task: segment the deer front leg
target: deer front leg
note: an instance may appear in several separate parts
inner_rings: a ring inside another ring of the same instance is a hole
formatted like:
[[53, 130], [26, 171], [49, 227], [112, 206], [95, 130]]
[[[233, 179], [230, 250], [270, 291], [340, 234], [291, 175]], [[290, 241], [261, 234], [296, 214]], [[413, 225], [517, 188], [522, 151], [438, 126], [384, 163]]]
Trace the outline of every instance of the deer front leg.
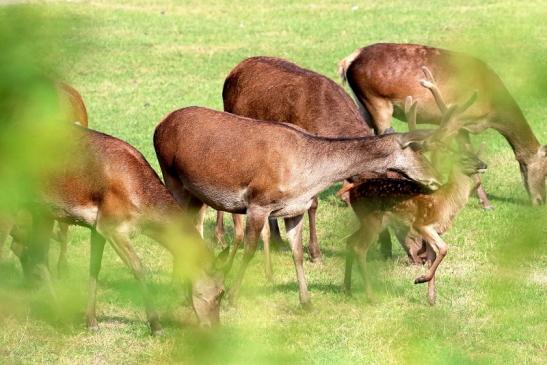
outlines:
[[126, 235], [120, 232], [114, 232], [107, 236], [112, 246], [122, 260], [131, 270], [139, 284], [140, 290], [143, 296], [146, 310], [147, 318], [153, 335], [162, 335], [162, 330], [158, 315], [153, 304], [145, 279], [145, 275], [143, 266], [132, 245]]
[[[259, 236], [262, 229], [268, 217], [270, 212], [261, 207], [249, 207], [247, 210], [247, 221], [246, 226], [244, 252], [243, 259], [229, 293], [230, 300], [234, 302], [237, 297], [244, 275], [250, 261], [254, 255], [256, 250]], [[238, 247], [234, 245], [234, 249], [231, 253], [231, 260], [233, 263], [233, 256]]]
[[237, 214], [232, 214], [232, 216], [234, 227], [234, 238], [232, 246], [229, 257], [225, 266], [224, 270], [226, 274], [229, 273], [233, 265], [234, 260], [238, 250], [241, 243], [245, 237], [244, 233], [243, 220], [243, 215]]
[[59, 276], [65, 276], [68, 270], [67, 255], [68, 233], [68, 224], [62, 222], [58, 222], [57, 240], [58, 240], [60, 246], [60, 250], [57, 265], [57, 271]]
[[382, 217], [373, 216], [366, 219], [366, 224], [362, 224], [360, 232], [357, 236], [354, 236], [356, 240], [354, 242], [351, 246], [353, 256], [354, 254], [356, 260], [358, 269], [363, 279], [367, 296], [369, 300], [373, 300], [374, 296], [367, 268], [367, 253], [372, 244], [376, 242], [382, 229]]
[[447, 245], [438, 234], [433, 227], [427, 226], [429, 227], [421, 227], [416, 230], [423, 236], [427, 244], [434, 252], [436, 256], [428, 271], [425, 275], [422, 275], [415, 279], [415, 284], [427, 282], [431, 280], [434, 276], [437, 268], [446, 255], [448, 249]]
[[86, 315], [87, 327], [91, 330], [98, 330], [98, 325], [96, 317], [96, 305], [97, 283], [102, 261], [103, 253], [105, 242], [105, 238], [93, 229], [91, 232], [91, 237], [90, 264], [89, 271], [90, 277], [89, 281], [88, 300]]
[[[487, 194], [481, 181], [480, 176], [477, 174], [473, 177], [477, 184], [477, 188], [476, 190], [477, 196], [484, 210], [490, 210], [494, 208], [494, 207], [489, 200]], [[460, 148], [461, 149], [469, 152], [473, 152], [473, 147], [469, 135], [468, 131], [460, 131], [457, 137]]]
[[310, 308], [311, 304], [311, 300], [307, 285], [303, 264], [302, 228], [303, 219], [303, 215], [299, 215], [291, 218], [285, 218], [285, 225], [289, 242], [293, 255], [293, 259], [296, 271], [299, 288], [300, 303], [305, 308]]
[[344, 291], [347, 296], [351, 296], [351, 286], [353, 263], [355, 256], [354, 250], [353, 246], [360, 240], [359, 238], [361, 229], [359, 229], [349, 237], [346, 241], [346, 259], [345, 263], [344, 284]]

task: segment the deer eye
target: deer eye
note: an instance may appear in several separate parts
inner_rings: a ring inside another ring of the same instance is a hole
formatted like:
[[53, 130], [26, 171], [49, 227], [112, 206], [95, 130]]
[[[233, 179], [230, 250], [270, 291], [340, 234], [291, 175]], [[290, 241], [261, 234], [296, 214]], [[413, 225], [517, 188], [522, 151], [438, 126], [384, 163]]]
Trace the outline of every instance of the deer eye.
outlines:
[[412, 142], [408, 145], [413, 151], [417, 152], [421, 152], [423, 151], [423, 147], [422, 143], [416, 142]]

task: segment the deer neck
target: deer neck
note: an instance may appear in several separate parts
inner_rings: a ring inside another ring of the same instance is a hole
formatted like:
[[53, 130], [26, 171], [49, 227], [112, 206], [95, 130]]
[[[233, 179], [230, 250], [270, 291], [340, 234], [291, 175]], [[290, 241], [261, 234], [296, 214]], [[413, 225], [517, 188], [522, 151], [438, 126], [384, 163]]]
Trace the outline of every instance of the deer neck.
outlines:
[[526, 163], [537, 154], [540, 144], [526, 120], [522, 112], [516, 103], [513, 105], [507, 106], [507, 110], [502, 111], [497, 115], [494, 129], [498, 130], [504, 137], [510, 145], [514, 152], [516, 159], [522, 163]]
[[446, 200], [451, 208], [453, 215], [465, 206], [471, 193], [476, 185], [475, 176], [469, 176], [460, 171], [456, 166], [451, 172], [448, 182], [443, 190]]
[[382, 137], [367, 137], [322, 141], [318, 150], [314, 152], [313, 170], [319, 172], [321, 176], [317, 179], [327, 186], [353, 176], [366, 172], [371, 172], [384, 173], [391, 164], [390, 158], [391, 144], [394, 143], [393, 136], [384, 136]]

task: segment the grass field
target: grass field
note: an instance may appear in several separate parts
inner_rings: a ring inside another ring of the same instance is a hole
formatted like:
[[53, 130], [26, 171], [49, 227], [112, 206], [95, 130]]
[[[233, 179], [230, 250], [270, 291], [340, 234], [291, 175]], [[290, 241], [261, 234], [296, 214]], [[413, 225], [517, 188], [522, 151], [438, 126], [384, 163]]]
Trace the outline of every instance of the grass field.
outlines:
[[[88, 230], [71, 228], [69, 252], [70, 275], [55, 281], [64, 309], [57, 312], [43, 292], [31, 292], [21, 287], [22, 272], [12, 253], [0, 259], [0, 363], [123, 364], [151, 363], [220, 364], [472, 363], [535, 364], [547, 363], [547, 208], [530, 208], [510, 146], [497, 133], [488, 132], [474, 138], [488, 142], [486, 160], [490, 168], [483, 180], [496, 209], [485, 213], [473, 198], [444, 238], [450, 243], [449, 254], [437, 273], [438, 303], [434, 308], [426, 304], [426, 286], [414, 286], [413, 279], [422, 269], [408, 266], [402, 249], [396, 247], [394, 260], [386, 261], [371, 257], [378, 299], [374, 304], [366, 301], [358, 275], [354, 275], [355, 295], [348, 299], [341, 290], [345, 239], [357, 226], [352, 211], [342, 206], [331, 189], [321, 195], [317, 230], [325, 258], [322, 265], [305, 264], [314, 307], [309, 313], [300, 309], [292, 259], [287, 251], [274, 254], [274, 285], [264, 280], [262, 251], [258, 251], [249, 269], [237, 307], [222, 305], [222, 328], [210, 333], [197, 330], [191, 310], [182, 305], [181, 291], [171, 283], [171, 257], [155, 243], [141, 236], [135, 239], [139, 254], [146, 266], [167, 335], [158, 339], [150, 336], [136, 282], [112, 249], [107, 247], [100, 280], [98, 307], [100, 331], [92, 333], [85, 330], [84, 316], [89, 255]], [[222, 109], [221, 89], [226, 74], [243, 58], [255, 55], [280, 56], [336, 79], [336, 63], [358, 47], [379, 41], [412, 42], [466, 51], [479, 56], [496, 70], [517, 100], [541, 143], [547, 143], [547, 73], [547, 1], [379, 1], [353, 2], [318, 0], [313, 2], [273, 1], [118, 1], [97, 0], [82, 2], [41, 2], [31, 7], [66, 26], [66, 36], [57, 50], [65, 79], [82, 93], [88, 107], [90, 127], [118, 137], [137, 147], [157, 169], [151, 138], [154, 127], [167, 112], [192, 104]], [[207, 215], [206, 236], [212, 239], [214, 213]], [[405, 131], [407, 126], [394, 122], [396, 129]], [[52, 264], [58, 248], [53, 244]]]

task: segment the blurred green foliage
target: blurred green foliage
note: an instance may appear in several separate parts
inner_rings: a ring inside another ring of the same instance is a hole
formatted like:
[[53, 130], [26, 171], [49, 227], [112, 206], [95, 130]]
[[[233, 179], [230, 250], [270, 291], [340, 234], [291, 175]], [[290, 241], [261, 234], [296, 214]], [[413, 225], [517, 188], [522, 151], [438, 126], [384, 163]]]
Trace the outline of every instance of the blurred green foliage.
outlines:
[[[265, 282], [260, 252], [249, 269], [237, 308], [223, 305], [223, 327], [212, 332], [197, 330], [188, 305], [181, 311], [181, 290], [172, 284], [171, 257], [147, 238], [136, 238], [138, 253], [148, 267], [153, 285], [152, 291], [168, 334], [162, 339], [149, 337], [137, 284], [112, 250], [106, 250], [99, 288], [99, 333], [86, 332], [83, 319], [88, 261], [88, 230], [71, 229], [70, 276], [55, 282], [59, 297], [58, 307], [53, 306], [46, 293], [21, 289], [20, 269], [12, 255], [0, 263], [0, 363], [172, 363], [197, 364], [313, 363], [322, 364], [368, 363], [448, 363], [545, 363], [547, 343], [546, 208], [530, 209], [517, 167], [504, 139], [490, 131], [473, 139], [486, 141], [489, 170], [483, 179], [497, 209], [485, 214], [472, 199], [445, 237], [451, 248], [438, 273], [439, 301], [433, 309], [426, 304], [425, 287], [411, 284], [419, 268], [406, 266], [403, 252], [396, 249], [394, 261], [383, 262], [370, 258], [378, 302], [369, 304], [362, 295], [359, 276], [355, 275], [356, 296], [347, 299], [341, 291], [345, 238], [356, 228], [352, 213], [338, 204], [331, 191], [322, 195], [319, 213], [319, 235], [325, 257], [324, 266], [305, 265], [315, 308], [309, 313], [298, 309], [294, 270], [287, 251], [274, 254], [274, 285]], [[547, 33], [545, 1], [436, 1], [431, 3], [400, 1], [343, 2], [322, 0], [313, 2], [119, 1], [98, 0], [91, 3], [61, 3], [0, 6], [0, 208], [9, 213], [34, 194], [38, 179], [61, 159], [67, 139], [57, 130], [61, 117], [53, 80], [69, 80], [82, 94], [90, 112], [90, 126], [123, 139], [137, 147], [157, 167], [151, 143], [152, 130], [161, 117], [173, 109], [193, 104], [221, 108], [222, 81], [231, 68], [245, 57], [264, 54], [284, 57], [335, 79], [337, 62], [356, 48], [379, 41], [423, 43], [470, 53], [486, 61], [500, 76], [525, 113], [539, 140], [545, 143]], [[213, 213], [208, 214], [207, 235], [212, 236]], [[406, 130], [406, 126], [395, 122], [396, 130]]]

